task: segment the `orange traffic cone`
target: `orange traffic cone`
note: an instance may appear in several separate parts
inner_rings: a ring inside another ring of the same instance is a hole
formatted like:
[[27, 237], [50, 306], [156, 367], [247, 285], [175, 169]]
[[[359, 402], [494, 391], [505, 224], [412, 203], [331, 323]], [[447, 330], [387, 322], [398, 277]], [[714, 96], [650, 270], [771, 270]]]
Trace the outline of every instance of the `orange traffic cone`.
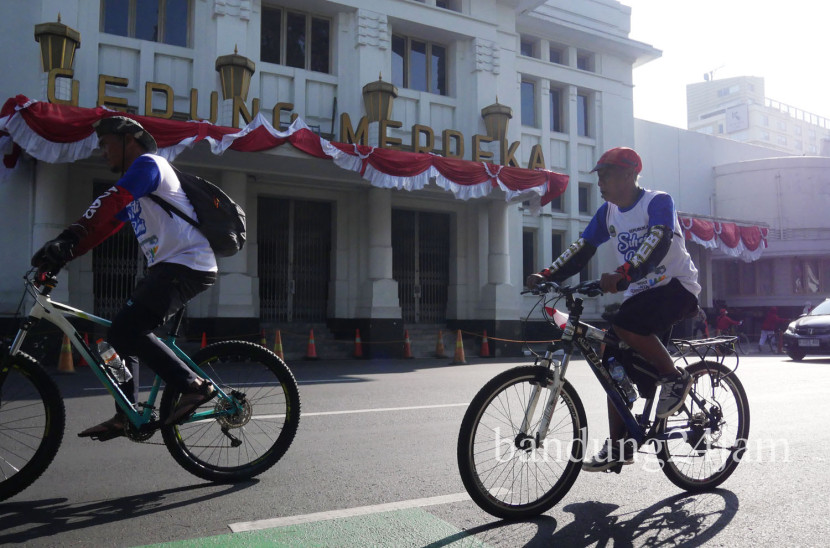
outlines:
[[405, 330], [404, 348], [404, 352], [403, 359], [409, 359], [413, 358], [410, 339], [408, 334], [408, 330]]
[[317, 360], [318, 358], [316, 351], [313, 328], [310, 331], [307, 349], [307, 353], [305, 357], [306, 360]]
[[439, 330], [438, 337], [436, 345], [435, 353], [436, 357], [440, 358], [444, 358], [446, 357], [445, 353], [445, 349], [443, 341], [443, 335], [442, 330]]
[[203, 332], [201, 340], [201, 344], [200, 348], [204, 348], [208, 345], [207, 344], [206, 332]]
[[[78, 366], [89, 366], [88, 362], [86, 360], [82, 354], [81, 354], [79, 359]], [[84, 333], [84, 342], [86, 347], [89, 348], [89, 342], [88, 333]]]
[[362, 344], [359, 329], [356, 329], [356, 332], [354, 346], [354, 351], [353, 356], [356, 358], [363, 358]]
[[264, 329], [261, 329], [261, 343], [260, 341], [261, 346], [268, 348], [267, 347], [267, 342], [265, 334]]
[[483, 332], [483, 337], [481, 345], [480, 356], [485, 358], [490, 357], [490, 353], [489, 346], [486, 328]]
[[280, 330], [276, 330], [274, 348], [274, 352], [281, 360], [285, 361], [281, 339], [281, 335]]
[[68, 337], [64, 334], [59, 357], [58, 367], [58, 371], [62, 373], [74, 373], [75, 371], [74, 367], [71, 346]]
[[455, 353], [454, 358], [450, 365], [462, 365], [467, 363], [465, 357], [462, 339], [461, 331], [460, 328], [457, 332], [457, 337]]

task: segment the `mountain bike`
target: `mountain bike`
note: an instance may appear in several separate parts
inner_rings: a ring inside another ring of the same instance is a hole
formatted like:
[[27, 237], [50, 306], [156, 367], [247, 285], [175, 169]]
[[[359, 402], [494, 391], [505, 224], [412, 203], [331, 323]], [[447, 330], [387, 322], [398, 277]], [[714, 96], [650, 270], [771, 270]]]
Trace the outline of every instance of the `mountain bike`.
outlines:
[[300, 413], [300, 396], [295, 378], [283, 361], [273, 353], [259, 345], [244, 341], [224, 341], [205, 346], [189, 358], [176, 344], [184, 309], [174, 316], [169, 334], [161, 340], [196, 373], [213, 384], [218, 396], [203, 405], [182, 424], [165, 425], [164, 420], [177, 404], [181, 391], [167, 384], [157, 404], [162, 382], [156, 375], [146, 401], [132, 404], [99, 354], [89, 346], [68, 318], [88, 320], [101, 326], [110, 326], [108, 320], [52, 300], [50, 294], [57, 284], [56, 272], [46, 273], [32, 269], [24, 275], [24, 291], [35, 301], [0, 365], [0, 501], [13, 496], [32, 484], [50, 465], [62, 442], [65, 425], [65, 406], [57, 384], [39, 363], [20, 350], [26, 335], [39, 320], [49, 321], [60, 329], [129, 419], [124, 435], [133, 442], [146, 442], [160, 429], [164, 445], [177, 463], [196, 476], [210, 481], [229, 482], [251, 478], [269, 469], [283, 456], [291, 444], [298, 428]]
[[[597, 280], [568, 287], [546, 281], [536, 289], [545, 319], [555, 326], [547, 310], [556, 309], [550, 303], [563, 297], [570, 315], [560, 340], [551, 342], [543, 355], [537, 357], [533, 365], [514, 367], [494, 377], [475, 395], [462, 420], [457, 446], [457, 460], [462, 481], [471, 498], [486, 512], [503, 519], [524, 519], [547, 511], [565, 496], [580, 473], [588, 438], [586, 414], [579, 395], [565, 377], [574, 351], [580, 351], [626, 425], [628, 435], [641, 451], [651, 444], [662, 471], [673, 484], [689, 492], [709, 491], [722, 483], [733, 473], [746, 449], [750, 415], [745, 391], [735, 372], [739, 361], [731, 346], [735, 337], [694, 340], [672, 339], [672, 343], [683, 350], [682, 365], [693, 376], [693, 386], [682, 407], [672, 416], [658, 420], [655, 416], [657, 371], [610, 331], [601, 330], [582, 321], [583, 298], [603, 295]], [[607, 364], [611, 355], [624, 366], [644, 402], [639, 413], [634, 413], [622, 386], [611, 378]], [[724, 363], [727, 359], [736, 361], [732, 369]], [[622, 463], [608, 471], [620, 473]], [[602, 358], [597, 352], [603, 346]]]

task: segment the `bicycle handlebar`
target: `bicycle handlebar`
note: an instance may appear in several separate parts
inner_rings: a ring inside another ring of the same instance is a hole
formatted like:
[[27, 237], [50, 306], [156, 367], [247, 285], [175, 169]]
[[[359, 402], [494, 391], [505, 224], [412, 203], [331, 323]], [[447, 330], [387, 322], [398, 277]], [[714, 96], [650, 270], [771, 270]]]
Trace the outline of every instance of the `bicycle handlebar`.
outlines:
[[554, 292], [564, 296], [576, 294], [580, 294], [589, 297], [595, 297], [602, 296], [604, 293], [600, 287], [600, 280], [592, 280], [579, 283], [575, 285], [569, 286], [560, 285], [555, 282], [549, 281], [543, 282], [539, 284], [533, 289], [528, 289], [521, 291], [521, 294], [528, 294], [539, 295]]
[[[533, 289], [522, 290], [521, 294], [531, 293], [535, 295], [538, 295], [550, 292], [556, 292], [563, 296], [572, 295], [576, 293], [584, 295], [588, 297], [595, 297], [602, 296], [605, 292], [601, 289], [599, 280], [590, 280], [571, 286], [563, 286], [551, 281], [546, 281], [539, 284]], [[627, 289], [630, 283], [622, 279], [617, 282], [617, 291], [623, 291]]]

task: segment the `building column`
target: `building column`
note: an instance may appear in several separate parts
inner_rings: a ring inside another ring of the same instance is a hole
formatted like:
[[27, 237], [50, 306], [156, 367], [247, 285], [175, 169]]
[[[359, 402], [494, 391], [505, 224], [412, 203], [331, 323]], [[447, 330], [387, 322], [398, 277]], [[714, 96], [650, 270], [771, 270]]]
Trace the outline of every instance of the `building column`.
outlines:
[[508, 216], [509, 205], [503, 201], [491, 201], [488, 205], [488, 251], [487, 266], [488, 270], [487, 283], [482, 291], [482, 298], [480, 304], [483, 318], [496, 320], [501, 319], [512, 319], [516, 318], [517, 288], [510, 283], [510, 255], [508, 245], [508, 233], [509, 229]]
[[[46, 242], [56, 237], [70, 223], [67, 219], [67, 204], [71, 202], [68, 191], [68, 164], [55, 164], [44, 162], [38, 162], [34, 171], [34, 199], [33, 222], [31, 237], [31, 248], [32, 256]], [[79, 268], [77, 260], [69, 263], [62, 271], [59, 277], [60, 282], [52, 294], [53, 299], [65, 302], [69, 300], [69, 280], [67, 274], [68, 270]]]
[[[251, 247], [249, 241], [240, 251], [231, 257], [217, 258], [219, 269], [216, 285], [210, 290], [214, 296], [213, 302], [217, 304], [213, 316], [226, 318], [251, 318], [257, 316], [258, 293], [256, 277], [251, 275], [248, 268]], [[248, 211], [247, 196], [247, 177], [245, 173], [230, 171], [223, 171], [221, 181], [221, 187], [243, 210]], [[248, 233], [247, 238], [251, 240], [252, 234]]]
[[362, 302], [358, 309], [358, 316], [365, 318], [401, 318], [401, 310], [398, 297], [398, 283], [393, 279], [392, 270], [393, 253], [392, 248], [391, 191], [386, 189], [372, 188], [368, 193], [366, 210], [368, 214], [368, 238], [367, 279], [364, 285]]

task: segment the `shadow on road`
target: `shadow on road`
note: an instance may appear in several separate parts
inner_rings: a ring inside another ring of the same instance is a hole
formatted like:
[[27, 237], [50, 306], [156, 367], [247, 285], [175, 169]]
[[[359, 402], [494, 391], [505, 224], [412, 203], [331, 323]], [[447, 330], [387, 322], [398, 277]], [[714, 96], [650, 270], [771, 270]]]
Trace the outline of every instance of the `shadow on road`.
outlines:
[[[13, 502], [0, 504], [0, 545], [23, 544], [27, 542], [89, 527], [104, 526], [139, 517], [168, 511], [177, 508], [195, 505], [245, 489], [257, 484], [260, 481], [255, 479], [231, 485], [222, 486], [217, 490], [217, 484], [209, 483], [151, 492], [108, 500], [77, 504], [66, 504], [67, 498], [44, 499], [17, 503]], [[176, 495], [188, 494], [189, 491], [198, 496], [181, 501]], [[200, 490], [210, 490], [202, 494]]]
[[525, 539], [530, 539], [524, 546], [532, 547], [567, 546], [583, 547], [592, 546], [700, 546], [715, 538], [736, 515], [739, 505], [737, 496], [729, 490], [718, 489], [711, 492], [699, 494], [682, 493], [663, 500], [639, 512], [614, 516], [617, 505], [594, 501], [566, 505], [563, 510], [573, 514], [574, 520], [558, 530], [556, 518], [545, 515], [527, 520], [513, 522], [505, 521], [494, 522], [461, 532], [429, 545], [432, 548], [438, 548], [473, 537], [491, 546], [516, 546]]

